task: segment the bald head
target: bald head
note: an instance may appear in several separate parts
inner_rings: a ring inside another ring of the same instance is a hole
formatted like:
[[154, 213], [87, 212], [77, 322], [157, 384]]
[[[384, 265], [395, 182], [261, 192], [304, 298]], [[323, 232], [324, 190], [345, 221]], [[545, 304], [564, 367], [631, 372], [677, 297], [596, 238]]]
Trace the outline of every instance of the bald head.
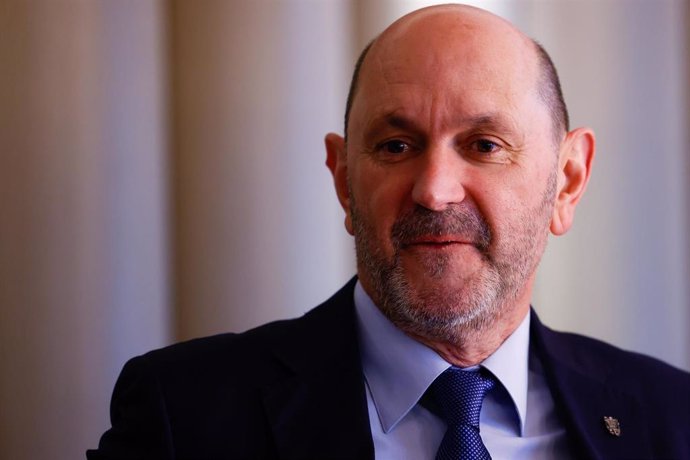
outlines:
[[[503, 61], [509, 54], [518, 58], [509, 61], [523, 69], [530, 68], [534, 70], [534, 89], [550, 113], [554, 138], [558, 141], [569, 128], [569, 118], [556, 69], [549, 55], [540, 44], [526, 36], [507, 21], [486, 11], [466, 5], [441, 5], [421, 9], [400, 18], [363, 49], [356, 63], [348, 94], [344, 122], [344, 133], [347, 140], [350, 121], [350, 115], [360, 84], [361, 74], [367, 71], [370, 66], [376, 67], [371, 61], [385, 59], [385, 54], [393, 54], [411, 43], [418, 46], [423, 41], [429, 44], [416, 47], [431, 57], [427, 61], [454, 54], [461, 48], [473, 48], [476, 53], [488, 53], [498, 61]], [[472, 60], [461, 65], [473, 65]]]

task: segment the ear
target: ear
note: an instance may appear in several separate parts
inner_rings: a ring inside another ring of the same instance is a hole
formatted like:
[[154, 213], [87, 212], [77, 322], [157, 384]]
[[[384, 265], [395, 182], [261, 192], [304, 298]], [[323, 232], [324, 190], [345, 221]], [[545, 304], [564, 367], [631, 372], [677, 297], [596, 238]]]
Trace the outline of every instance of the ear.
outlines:
[[595, 153], [595, 137], [593, 131], [588, 128], [578, 128], [568, 133], [561, 145], [559, 157], [557, 195], [550, 227], [551, 232], [555, 235], [561, 235], [567, 232], [572, 225], [575, 209], [587, 186]]
[[325, 143], [327, 155], [326, 160], [326, 164], [333, 176], [336, 193], [340, 203], [346, 213], [345, 222], [346, 230], [351, 234], [353, 234], [350, 203], [350, 199], [348, 183], [347, 160], [345, 142], [342, 136], [332, 133], [328, 133], [325, 138]]

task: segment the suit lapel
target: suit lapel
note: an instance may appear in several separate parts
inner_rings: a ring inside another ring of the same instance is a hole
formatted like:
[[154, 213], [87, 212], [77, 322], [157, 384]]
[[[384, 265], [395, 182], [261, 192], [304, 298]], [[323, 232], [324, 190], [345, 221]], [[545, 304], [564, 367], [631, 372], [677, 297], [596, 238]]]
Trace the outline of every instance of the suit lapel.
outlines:
[[274, 436], [279, 458], [373, 459], [373, 443], [370, 430], [363, 374], [359, 354], [353, 300], [354, 279], [324, 304], [307, 314], [300, 322], [300, 330], [279, 348], [274, 350], [274, 354], [285, 370], [285, 377], [264, 387], [263, 398], [266, 414]]
[[541, 324], [536, 315], [532, 312], [531, 342], [540, 359], [555, 402], [573, 445], [579, 457], [600, 459], [617, 458], [651, 458], [651, 453], [646, 426], [650, 421], [646, 420], [642, 404], [635, 395], [617, 387], [613, 382], [615, 375], [613, 364], [588, 351], [589, 346], [577, 339], [566, 339], [566, 335], [552, 331]]
[[[284, 377], [263, 387], [262, 396], [267, 418], [273, 434], [279, 458], [374, 459], [374, 452], [368, 416], [365, 388], [358, 347], [356, 324], [353, 303], [354, 279], [329, 300], [306, 315], [300, 322], [299, 329], [272, 352], [284, 370]], [[654, 422], [646, 420], [642, 402], [633, 394], [617, 387], [614, 383], [615, 371], [610, 362], [580, 348], [581, 342], [544, 327], [532, 311], [531, 343], [540, 359], [555, 402], [578, 458], [606, 459], [611, 458], [650, 458], [651, 452], [646, 425]], [[621, 433], [616, 436], [616, 421]], [[607, 424], [604, 417], [612, 417]]]

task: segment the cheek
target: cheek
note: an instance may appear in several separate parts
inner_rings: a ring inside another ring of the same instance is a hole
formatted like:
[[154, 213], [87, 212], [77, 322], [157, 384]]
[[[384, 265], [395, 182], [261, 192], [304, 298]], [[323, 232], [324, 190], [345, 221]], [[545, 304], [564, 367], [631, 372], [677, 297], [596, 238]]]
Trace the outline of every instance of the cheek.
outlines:
[[510, 239], [511, 235], [527, 216], [529, 211], [538, 207], [542, 200], [543, 196], [540, 184], [545, 183], [546, 179], [537, 174], [526, 174], [522, 171], [514, 170], [495, 176], [485, 176], [480, 184], [475, 182], [474, 187], [468, 186], [467, 191], [477, 208], [488, 224], [494, 239], [499, 245], [502, 240]]
[[370, 171], [356, 171], [352, 178], [352, 188], [357, 208], [362, 217], [375, 232], [378, 240], [386, 242], [386, 246], [389, 246], [390, 232], [392, 227], [398, 217], [411, 202], [410, 193], [411, 188], [400, 177], [390, 173]]

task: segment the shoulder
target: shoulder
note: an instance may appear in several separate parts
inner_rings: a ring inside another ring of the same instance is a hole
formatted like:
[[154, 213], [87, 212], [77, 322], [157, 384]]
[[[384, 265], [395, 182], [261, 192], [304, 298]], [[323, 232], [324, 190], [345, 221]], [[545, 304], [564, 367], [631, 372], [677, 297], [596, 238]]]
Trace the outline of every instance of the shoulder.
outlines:
[[598, 449], [611, 453], [614, 446], [609, 444], [611, 440], [602, 429], [591, 430], [593, 418], [608, 414], [613, 414], [624, 419], [626, 433], [632, 435], [620, 448], [632, 446], [641, 450], [640, 456], [648, 458], [653, 451], [656, 458], [687, 458], [690, 451], [690, 374], [652, 357], [622, 349], [599, 340], [572, 333], [554, 331], [542, 325], [534, 314], [531, 333], [532, 344], [541, 362], [553, 395], [564, 412]]
[[674, 400], [682, 407], [690, 408], [690, 373], [670, 365], [658, 359], [639, 353], [625, 350], [600, 340], [573, 333], [554, 331], [539, 323], [538, 327], [543, 350], [552, 360], [556, 360], [579, 374], [586, 375], [610, 387], [614, 387], [632, 394], [643, 395], [650, 404], [661, 401]]
[[557, 350], [561, 353], [560, 357], [565, 358], [576, 368], [589, 372], [595, 372], [610, 369], [623, 378], [634, 375], [638, 380], [642, 374], [648, 373], [673, 381], [690, 382], [690, 373], [672, 366], [660, 360], [641, 353], [626, 350], [600, 340], [574, 333], [555, 331], [543, 326], [545, 339], [552, 344], [556, 341], [560, 343]]
[[129, 366], [144, 366], [165, 380], [181, 374], [218, 378], [222, 375], [232, 375], [235, 380], [242, 379], [249, 382], [253, 380], [264, 382], [271, 379], [272, 374], [284, 372], [286, 364], [297, 366], [308, 365], [351, 346], [354, 333], [354, 314], [352, 299], [353, 280], [329, 299], [299, 318], [274, 321], [241, 333], [226, 333], [189, 340], [151, 351], [130, 361]]

